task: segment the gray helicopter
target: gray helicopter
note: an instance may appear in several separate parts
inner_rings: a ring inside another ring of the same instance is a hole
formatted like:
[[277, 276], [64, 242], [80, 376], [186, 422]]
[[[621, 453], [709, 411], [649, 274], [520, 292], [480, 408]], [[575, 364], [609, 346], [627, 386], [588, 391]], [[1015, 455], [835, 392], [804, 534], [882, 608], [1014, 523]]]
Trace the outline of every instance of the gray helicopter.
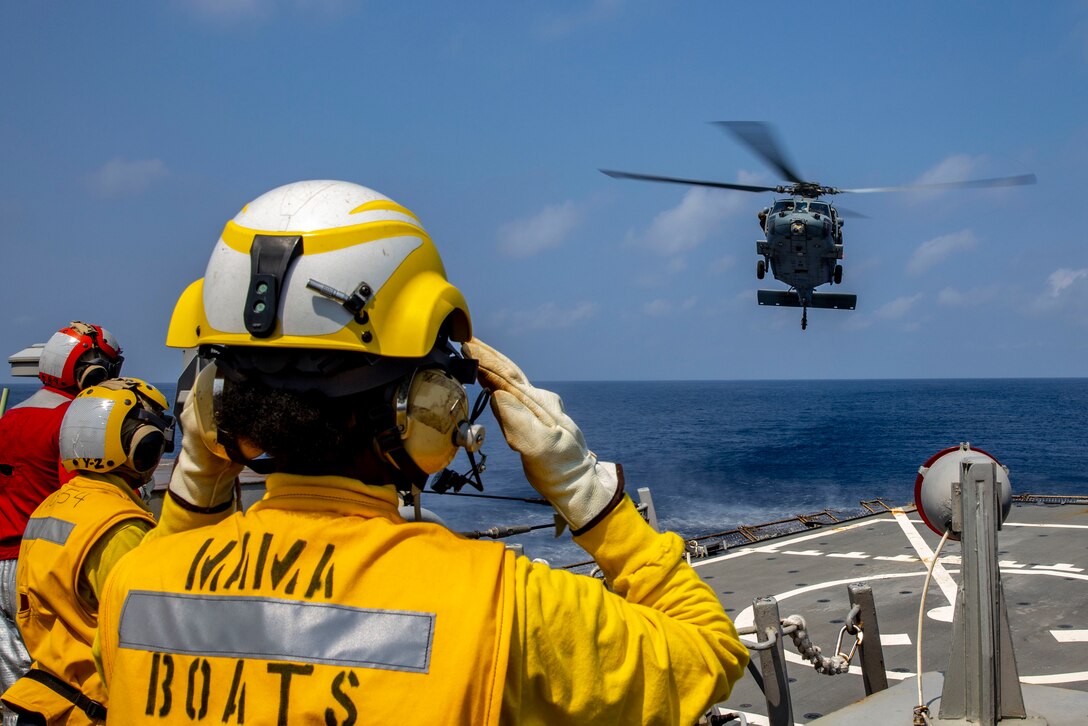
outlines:
[[633, 173], [601, 169], [602, 173], [614, 178], [642, 180], [752, 192], [772, 192], [789, 195], [787, 199], [776, 199], [771, 206], [760, 211], [758, 217], [765, 239], [757, 240], [757, 278], [762, 280], [769, 269], [774, 278], [790, 286], [789, 290], [757, 290], [757, 304], [802, 308], [801, 330], [807, 329], [807, 308], [854, 310], [857, 298], [856, 294], [816, 292], [816, 288], [824, 284], [841, 285], [843, 268], [839, 261], [843, 258], [843, 217], [865, 217], [860, 214], [836, 207], [820, 198], [834, 194], [888, 192], [927, 189], [980, 188], [1025, 185], [1037, 182], [1034, 174], [986, 179], [852, 189], [830, 187], [802, 179], [788, 161], [770, 126], [761, 122], [722, 121], [714, 123], [737, 138], [790, 183], [774, 186], [748, 185]]

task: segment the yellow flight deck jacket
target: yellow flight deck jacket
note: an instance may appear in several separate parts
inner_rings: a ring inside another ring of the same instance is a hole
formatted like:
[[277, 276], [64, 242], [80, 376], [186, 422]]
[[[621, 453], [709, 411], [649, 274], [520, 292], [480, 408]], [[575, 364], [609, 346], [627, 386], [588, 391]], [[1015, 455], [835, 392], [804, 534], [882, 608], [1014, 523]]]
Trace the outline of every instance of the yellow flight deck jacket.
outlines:
[[725, 698], [747, 663], [748, 654], [714, 594], [684, 561], [682, 541], [675, 535], [654, 533], [628, 499], [577, 541], [598, 561], [614, 593], [593, 579], [517, 558], [498, 543], [467, 540], [437, 525], [404, 521], [397, 512], [396, 491], [344, 478], [274, 474], [268, 477], [266, 497], [243, 514], [206, 515], [187, 512], [167, 497], [158, 528], [114, 569], [102, 598], [96, 653], [110, 694], [110, 723], [187, 723], [207, 719], [215, 723], [456, 724], [692, 724], [713, 704]]
[[17, 570], [18, 626], [33, 662], [30, 674], [20, 679], [3, 694], [3, 700], [18, 711], [39, 714], [51, 725], [101, 723], [101, 711], [89, 701], [104, 705], [107, 697], [90, 648], [96, 634], [98, 598], [110, 569], [121, 556], [135, 547], [155, 522], [151, 513], [121, 478], [111, 475], [81, 473], [47, 498], [32, 514], [22, 540]]

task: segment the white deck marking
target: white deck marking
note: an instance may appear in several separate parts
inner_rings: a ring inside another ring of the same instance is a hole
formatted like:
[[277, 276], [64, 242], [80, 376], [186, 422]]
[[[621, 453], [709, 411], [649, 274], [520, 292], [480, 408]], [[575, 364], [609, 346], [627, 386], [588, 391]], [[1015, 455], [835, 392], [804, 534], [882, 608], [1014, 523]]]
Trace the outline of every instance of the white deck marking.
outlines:
[[1088, 529], [1088, 525], [1065, 524], [1043, 523], [1024, 523], [1004, 522], [1001, 527], [1029, 527], [1052, 528]]
[[1076, 567], [1070, 563], [1057, 563], [1053, 565], [1036, 565], [1031, 568], [1034, 570], [1051, 570], [1063, 572], [1083, 572], [1083, 568]]
[[1088, 630], [1051, 630], [1050, 632], [1057, 641], [1065, 643], [1070, 642], [1088, 642]]
[[757, 547], [746, 547], [731, 551], [727, 554], [707, 559], [691, 563], [693, 567], [699, 567], [755, 553], [779, 553], [779, 547], [790, 546], [800, 542], [825, 537], [881, 522], [893, 522], [891, 518], [884, 518], [872, 519], [866, 518], [862, 521], [829, 529], [821, 529], [813, 533], [797, 537], [787, 537], [788, 540], [775, 544]]
[[[902, 509], [893, 509], [893, 515], [923, 564], [928, 567], [934, 556], [933, 551], [915, 528]], [[955, 605], [958, 590], [958, 586], [941, 563], [937, 562], [933, 569], [933, 577], [950, 605]]]
[[755, 550], [749, 547], [732, 550], [727, 554], [710, 559], [704, 559], [691, 562], [691, 566], [696, 568], [730, 559], [741, 557], [755, 552]]
[[1056, 684], [1088, 681], [1088, 671], [1082, 671], [1078, 672], [1072, 672], [1049, 675], [1029, 676], [1020, 678], [1021, 683], [1039, 685]]
[[[1088, 681], [1088, 671], [1079, 671], [1044, 675], [1020, 676], [1021, 683], [1045, 685]], [[858, 578], [848, 578], [834, 581], [828, 581], [798, 588], [773, 596], [780, 602], [794, 596], [817, 590], [856, 583]], [[1004, 574], [1015, 575], [1041, 575], [1070, 577], [1088, 582], [1088, 575], [1067, 573], [1050, 570], [1010, 570]], [[734, 618], [735, 625], [738, 629], [754, 626], [754, 609], [749, 605]], [[925, 572], [910, 572], [908, 573], [888, 573], [869, 575], [865, 581], [870, 581], [925, 576]], [[811, 664], [794, 651], [791, 640], [784, 652], [788, 661], [807, 666], [811, 668]], [[901, 681], [916, 676], [911, 672], [885, 671], [888, 680]], [[861, 676], [861, 667], [851, 665], [849, 673]], [[755, 636], [741, 636], [742, 641], [750, 644], [756, 642]], [[754, 652], [752, 657], [759, 657]]]
[[840, 553], [830, 553], [826, 556], [836, 558], [859, 559], [866, 559], [870, 556], [864, 552], [856, 552]]
[[952, 623], [954, 620], [954, 609], [952, 605], [948, 605], [944, 606], [941, 606], [930, 609], [926, 614], [928, 618], [941, 622]]
[[[1059, 528], [1082, 529], [1088, 529], [1088, 525], [1047, 523], [1030, 523], [1010, 522], [1006, 521], [1000, 526], [1005, 527], [1024, 527], [1047, 528]], [[924, 525], [924, 521], [920, 519], [909, 519], [912, 523]]]
[[[769, 726], [769, 720], [766, 715], [744, 711], [732, 708], [726, 704], [722, 704], [723, 711], [744, 714], [748, 723], [754, 726]], [[795, 726], [806, 726], [798, 722], [794, 722]]]
[[880, 556], [879, 555], [874, 557], [875, 560], [898, 562], [914, 562], [918, 561], [918, 558], [910, 555]]
[[789, 555], [812, 556], [821, 556], [825, 553], [819, 550], [803, 550], [801, 551], [787, 550], [782, 553]]
[[882, 646], [895, 646], [906, 645], [908, 646], [912, 644], [909, 634], [904, 633], [898, 634], [890, 634], [882, 633], [880, 638]]
[[1027, 565], [1018, 563], [1014, 560], [1003, 560], [998, 563], [1000, 568], [1022, 568]]

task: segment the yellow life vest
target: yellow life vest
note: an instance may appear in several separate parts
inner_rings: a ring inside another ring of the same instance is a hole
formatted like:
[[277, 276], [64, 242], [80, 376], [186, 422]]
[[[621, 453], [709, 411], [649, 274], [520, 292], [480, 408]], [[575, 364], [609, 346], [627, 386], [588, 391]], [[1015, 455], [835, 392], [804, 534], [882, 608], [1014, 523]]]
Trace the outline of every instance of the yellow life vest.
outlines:
[[[56, 691], [66, 684], [75, 698], [84, 697], [104, 705], [106, 692], [93, 660], [91, 650], [97, 627], [97, 611], [79, 595], [81, 573], [87, 556], [97, 541], [114, 526], [127, 520], [138, 519], [154, 524], [153, 515], [114, 484], [78, 475], [48, 497], [32, 514], [22, 540], [17, 570], [17, 590], [19, 601], [17, 623], [32, 660], [32, 677], [23, 677], [4, 693], [3, 700], [21, 709], [46, 716], [49, 724], [87, 724], [96, 722], [70, 700]], [[61, 686], [49, 686], [44, 681], [61, 681]]]
[[276, 474], [268, 478], [269, 493], [259, 504], [216, 525], [146, 542], [116, 567], [101, 606], [100, 642], [103, 668], [111, 694], [109, 722], [170, 724], [198, 722], [262, 724], [497, 724], [500, 715], [513, 611], [513, 556], [500, 544], [467, 540], [438, 525], [404, 522], [387, 503], [365, 495], [371, 487], [340, 477], [300, 477]]

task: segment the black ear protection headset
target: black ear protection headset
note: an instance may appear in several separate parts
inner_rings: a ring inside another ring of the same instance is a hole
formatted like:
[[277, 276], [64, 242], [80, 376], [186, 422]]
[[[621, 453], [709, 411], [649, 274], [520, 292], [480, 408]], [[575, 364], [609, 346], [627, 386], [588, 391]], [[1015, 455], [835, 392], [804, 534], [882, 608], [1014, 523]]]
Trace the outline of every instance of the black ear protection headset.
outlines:
[[123, 357], [119, 356], [115, 359], [111, 359], [105, 356], [100, 349], [96, 348], [84, 354], [77, 363], [75, 373], [77, 384], [81, 390], [99, 384], [109, 379], [118, 377], [123, 363]]
[[138, 405], [126, 418], [121, 427], [121, 442], [130, 466], [138, 473], [145, 474], [156, 467], [163, 454], [174, 451], [175, 420], [168, 414], [158, 415]]
[[441, 364], [417, 368], [387, 387], [381, 405], [372, 410], [371, 418], [376, 430], [374, 441], [379, 454], [399, 471], [406, 490], [413, 486], [422, 488], [431, 474], [438, 473], [450, 463], [460, 447], [474, 453], [483, 442], [483, 428], [472, 423], [465, 385], [474, 381], [478, 362], [463, 357], [446, 342], [445, 348], [448, 356]]

